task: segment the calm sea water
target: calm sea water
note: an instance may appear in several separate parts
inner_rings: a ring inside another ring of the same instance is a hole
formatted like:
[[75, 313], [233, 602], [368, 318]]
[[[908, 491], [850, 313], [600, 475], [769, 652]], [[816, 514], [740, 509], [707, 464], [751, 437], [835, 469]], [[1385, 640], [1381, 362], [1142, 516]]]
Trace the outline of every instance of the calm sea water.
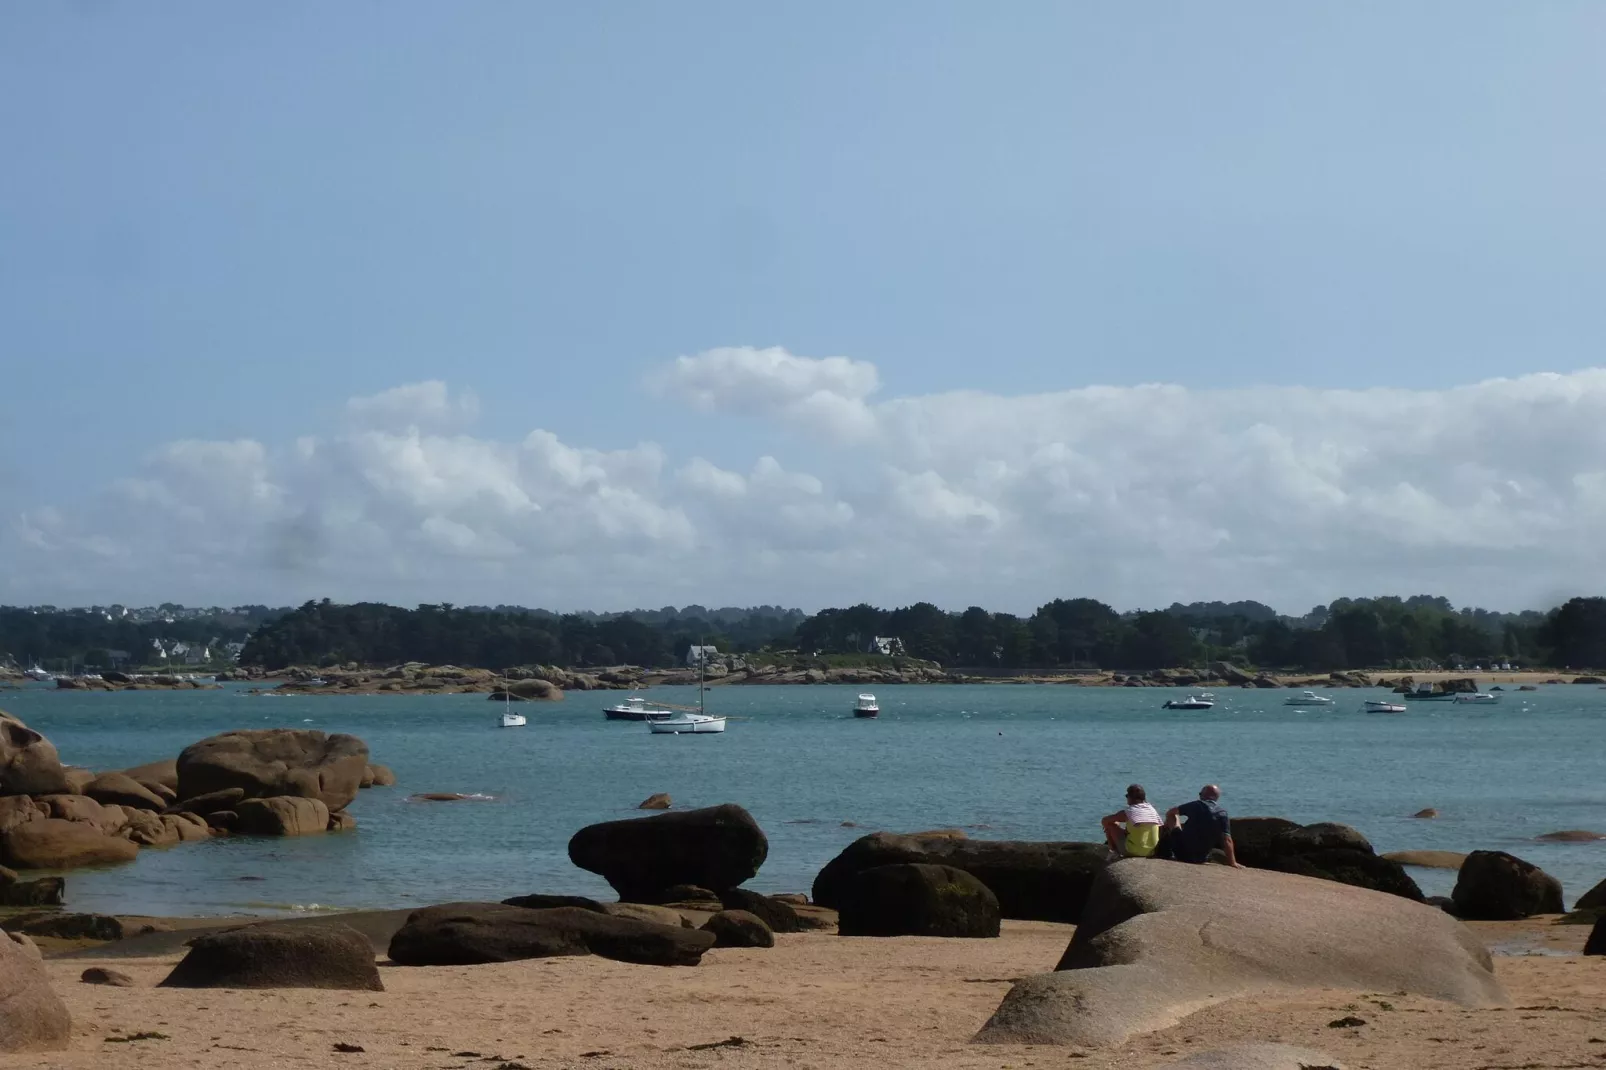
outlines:
[[[581, 825], [635, 815], [634, 805], [653, 792], [668, 791], [679, 808], [737, 801], [753, 813], [770, 837], [769, 860], [751, 886], [764, 891], [807, 890], [820, 866], [866, 831], [964, 827], [977, 838], [1100, 839], [1098, 818], [1119, 807], [1124, 786], [1140, 780], [1161, 808], [1192, 798], [1206, 780], [1222, 783], [1229, 812], [1349, 823], [1366, 833], [1378, 849], [1509, 849], [1561, 878], [1570, 901], [1606, 875], [1606, 844], [1560, 845], [1534, 842], [1540, 832], [1577, 828], [1606, 831], [1606, 690], [1570, 685], [1507, 695], [1499, 707], [1415, 705], [1407, 715], [1365, 715], [1362, 691], [1334, 691], [1331, 708], [1286, 708], [1287, 691], [1220, 691], [1214, 712], [1163, 712], [1164, 690], [1022, 685], [884, 687], [880, 720], [857, 721], [849, 714], [858, 688], [829, 686], [734, 687], [710, 691], [709, 710], [741, 717], [721, 736], [654, 736], [641, 724], [604, 721], [601, 711], [618, 693], [570, 693], [561, 704], [519, 706], [531, 719], [525, 729], [497, 728], [499, 707], [482, 696], [251, 697], [235, 685], [220, 691], [89, 694], [34, 687], [0, 692], [0, 704], [48, 735], [69, 763], [107, 770], [174, 756], [188, 743], [233, 727], [302, 727], [357, 734], [400, 777], [397, 788], [364, 791], [350, 809], [360, 825], [356, 833], [285, 840], [231, 838], [142, 853], [133, 865], [68, 874], [68, 905], [76, 910], [185, 915], [393, 907], [540, 892], [606, 895], [606, 883], [568, 863], [566, 841]], [[409, 803], [407, 795], [425, 790], [489, 794], [491, 802]], [[1414, 872], [1428, 894], [1447, 894], [1453, 873]], [[659, 688], [654, 699], [695, 703], [695, 689]], [[1428, 805], [1445, 815], [1431, 822], [1407, 816]]]

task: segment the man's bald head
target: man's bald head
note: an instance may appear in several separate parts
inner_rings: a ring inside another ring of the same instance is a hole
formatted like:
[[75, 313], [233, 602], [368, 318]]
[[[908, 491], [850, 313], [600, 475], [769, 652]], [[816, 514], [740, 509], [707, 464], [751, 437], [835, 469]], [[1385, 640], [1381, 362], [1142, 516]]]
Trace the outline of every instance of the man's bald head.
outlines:
[[1199, 794], [1200, 798], [1207, 801], [1218, 801], [1222, 793], [1218, 785], [1208, 784], [1202, 788]]

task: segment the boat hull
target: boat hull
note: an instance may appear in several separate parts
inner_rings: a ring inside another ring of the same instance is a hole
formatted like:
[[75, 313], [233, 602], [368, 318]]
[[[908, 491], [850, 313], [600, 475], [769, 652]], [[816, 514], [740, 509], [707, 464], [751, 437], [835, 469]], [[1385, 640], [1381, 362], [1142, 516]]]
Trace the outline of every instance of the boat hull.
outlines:
[[672, 719], [648, 721], [648, 727], [653, 734], [710, 734], [725, 732], [726, 719], [721, 717], [696, 720], [680, 720]]
[[865, 719], [876, 719], [879, 715], [879, 709], [871, 709], [855, 708], [854, 713], [854, 718]]

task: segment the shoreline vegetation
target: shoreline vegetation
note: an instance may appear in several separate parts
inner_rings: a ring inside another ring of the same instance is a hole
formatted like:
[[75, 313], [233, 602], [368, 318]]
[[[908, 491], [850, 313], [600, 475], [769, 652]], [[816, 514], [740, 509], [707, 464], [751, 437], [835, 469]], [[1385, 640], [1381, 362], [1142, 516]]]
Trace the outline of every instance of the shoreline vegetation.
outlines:
[[[889, 610], [862, 603], [813, 613], [773, 606], [709, 608], [696, 605], [617, 613], [557, 613], [514, 606], [460, 607], [445, 603], [405, 608], [376, 603], [338, 604], [326, 599], [291, 608], [237, 607], [233, 609], [0, 607], [0, 677], [34, 666], [69, 675], [125, 671], [150, 661], [147, 673], [372, 668], [414, 664], [500, 671], [509, 666], [551, 666], [597, 678], [626, 665], [669, 679], [697, 663], [695, 652], [716, 652], [728, 675], [749, 682], [817, 682], [814, 671], [844, 682], [876, 682], [870, 669], [902, 673], [887, 682], [955, 679], [1083, 680], [1089, 677], [1187, 675], [1184, 668], [1226, 664], [1253, 675], [1314, 680], [1356, 671], [1387, 678], [1446, 671], [1468, 676], [1555, 666], [1548, 676], [1583, 675], [1606, 665], [1606, 598], [1577, 596], [1546, 612], [1507, 613], [1454, 605], [1440, 596], [1337, 598], [1296, 617], [1255, 601], [1175, 603], [1168, 608], [1122, 612], [1092, 598], [1057, 598], [1022, 616], [976, 607], [950, 612], [925, 601]], [[861, 681], [840, 670], [866, 669]]]

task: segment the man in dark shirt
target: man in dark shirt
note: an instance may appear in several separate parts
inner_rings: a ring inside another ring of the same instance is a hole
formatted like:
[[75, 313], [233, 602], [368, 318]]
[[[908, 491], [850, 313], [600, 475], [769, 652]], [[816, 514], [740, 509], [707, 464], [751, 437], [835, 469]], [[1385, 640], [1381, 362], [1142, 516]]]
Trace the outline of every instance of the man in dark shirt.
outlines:
[[1211, 851], [1217, 849], [1223, 850], [1228, 865], [1238, 868], [1244, 868], [1236, 859], [1228, 814], [1219, 804], [1221, 792], [1217, 785], [1207, 785], [1200, 791], [1198, 799], [1170, 809], [1165, 816], [1164, 854], [1178, 861], [1198, 864], [1206, 862]]

